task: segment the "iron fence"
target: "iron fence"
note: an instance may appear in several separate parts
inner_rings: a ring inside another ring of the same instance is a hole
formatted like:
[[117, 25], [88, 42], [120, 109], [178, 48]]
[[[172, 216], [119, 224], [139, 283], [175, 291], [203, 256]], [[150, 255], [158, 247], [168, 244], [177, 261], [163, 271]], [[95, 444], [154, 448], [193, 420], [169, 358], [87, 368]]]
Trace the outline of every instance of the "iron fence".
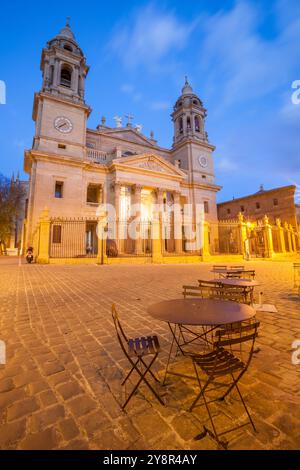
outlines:
[[52, 258], [89, 258], [96, 257], [98, 253], [97, 221], [98, 220], [94, 219], [77, 218], [79, 219], [52, 219], [50, 225], [50, 251], [49, 256]]
[[117, 257], [140, 256], [152, 256], [152, 225], [150, 221], [135, 222], [125, 221], [112, 221], [108, 223], [108, 228], [106, 246], [106, 253], [108, 257]]

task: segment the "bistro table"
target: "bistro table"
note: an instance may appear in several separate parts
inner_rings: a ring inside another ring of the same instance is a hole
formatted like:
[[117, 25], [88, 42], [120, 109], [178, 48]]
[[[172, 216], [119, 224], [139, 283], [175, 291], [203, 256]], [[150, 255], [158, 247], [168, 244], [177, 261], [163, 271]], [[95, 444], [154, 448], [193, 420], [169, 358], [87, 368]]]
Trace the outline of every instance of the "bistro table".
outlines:
[[238, 278], [222, 278], [218, 279], [213, 279], [207, 282], [216, 282], [221, 283], [225, 285], [237, 286], [246, 287], [252, 287], [259, 286], [260, 284], [258, 281], [254, 280]]
[[[221, 278], [217, 279], [213, 279], [207, 282], [216, 282], [223, 285], [226, 285], [234, 287], [255, 288], [253, 287], [260, 286], [260, 284], [258, 281], [254, 280], [238, 278]], [[253, 302], [253, 288], [252, 290], [250, 294], [250, 300], [252, 304]]]
[[[213, 299], [190, 298], [186, 299], [183, 298], [164, 301], [150, 305], [147, 310], [150, 315], [154, 319], [166, 322], [169, 327], [173, 337], [170, 349], [163, 384], [168, 373], [171, 374], [191, 378], [174, 372], [168, 372], [168, 368], [174, 344], [175, 343], [182, 354], [184, 354], [183, 346], [200, 339], [210, 343], [206, 335], [220, 326], [237, 322], [241, 322], [253, 318], [256, 313], [253, 307], [248, 305], [235, 302]], [[183, 332], [193, 334], [195, 338], [188, 342], [184, 340]], [[205, 327], [203, 333], [196, 333], [191, 330], [193, 326]], [[177, 329], [179, 332], [177, 336]]]

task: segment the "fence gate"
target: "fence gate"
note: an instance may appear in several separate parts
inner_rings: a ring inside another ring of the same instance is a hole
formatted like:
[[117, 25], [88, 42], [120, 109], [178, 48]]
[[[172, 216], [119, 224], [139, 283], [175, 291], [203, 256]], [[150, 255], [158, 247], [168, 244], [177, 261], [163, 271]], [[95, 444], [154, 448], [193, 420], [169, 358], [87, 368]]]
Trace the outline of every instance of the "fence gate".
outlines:
[[266, 238], [265, 236], [263, 227], [257, 226], [251, 230], [250, 240], [249, 247], [250, 251], [250, 255], [256, 257], [263, 257], [265, 256], [265, 252], [269, 250], [269, 248], [266, 244]]

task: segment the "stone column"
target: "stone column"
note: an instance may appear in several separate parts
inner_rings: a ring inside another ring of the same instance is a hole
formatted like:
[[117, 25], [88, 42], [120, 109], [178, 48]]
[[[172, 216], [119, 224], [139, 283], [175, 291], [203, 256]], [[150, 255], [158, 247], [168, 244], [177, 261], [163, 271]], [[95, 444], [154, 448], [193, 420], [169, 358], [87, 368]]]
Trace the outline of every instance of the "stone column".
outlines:
[[247, 229], [247, 225], [245, 222], [243, 214], [240, 211], [238, 215], [238, 216], [240, 241], [241, 251], [241, 255], [242, 253], [243, 257], [248, 257], [248, 253], [246, 253], [246, 243], [245, 243], [248, 238]]
[[55, 58], [54, 70], [53, 79], [53, 87], [57, 87], [59, 84], [59, 62], [58, 58]]
[[39, 223], [39, 232], [38, 253], [37, 262], [41, 264], [45, 264], [49, 263], [49, 259], [50, 237], [50, 226], [49, 211], [47, 207], [45, 207], [40, 216]]
[[209, 224], [205, 219], [203, 222], [203, 241], [202, 256], [202, 260], [205, 261], [205, 259], [210, 257], [210, 252], [209, 233]]
[[77, 66], [74, 67], [72, 88], [75, 94], [78, 95], [79, 93], [79, 66], [75, 65]]
[[176, 254], [181, 254], [183, 250], [182, 247], [182, 217], [180, 199], [180, 195], [181, 195], [179, 191], [177, 193], [177, 191], [173, 193], [174, 209], [174, 230], [175, 246], [175, 250]]
[[290, 224], [289, 226], [291, 239], [292, 251], [295, 252], [296, 250], [296, 243], [294, 231], [292, 225]]
[[141, 196], [142, 186], [140, 185], [135, 185], [134, 190], [134, 197], [133, 199], [136, 211], [134, 215], [135, 223], [136, 224], [135, 229], [136, 227], [135, 236], [136, 236], [135, 243], [135, 254], [139, 255], [143, 253], [142, 247], [141, 228]]
[[153, 263], [163, 263], [162, 248], [162, 243], [164, 242], [162, 238], [162, 213], [161, 211], [163, 207], [163, 190], [157, 187], [156, 194], [156, 209], [153, 213], [152, 230], [152, 259]]
[[284, 230], [281, 224], [281, 221], [278, 217], [276, 220], [276, 224], [278, 231], [279, 250], [279, 252], [284, 253], [286, 252]]
[[113, 186], [114, 192], [114, 197], [115, 217], [115, 225], [114, 229], [115, 233], [115, 240], [118, 251], [119, 254], [120, 252], [121, 245], [120, 240], [120, 232], [119, 228], [120, 216], [120, 199], [121, 185], [119, 182], [115, 182]]
[[284, 224], [284, 230], [286, 231], [287, 235], [288, 246], [286, 247], [288, 252], [292, 252], [292, 245], [291, 236], [288, 223], [286, 221]]
[[264, 222], [264, 231], [265, 247], [265, 251], [264, 256], [271, 259], [274, 254], [273, 244], [272, 233], [272, 229], [270, 223], [269, 225], [269, 220], [267, 216], [265, 215], [263, 220]]
[[49, 60], [47, 59], [45, 59], [44, 76], [44, 87], [47, 88], [49, 87], [50, 80], [50, 76], [49, 71], [50, 71]]
[[106, 244], [107, 234], [107, 224], [105, 219], [105, 215], [104, 213], [99, 216], [98, 220], [97, 229], [98, 245], [97, 264], [107, 264]]

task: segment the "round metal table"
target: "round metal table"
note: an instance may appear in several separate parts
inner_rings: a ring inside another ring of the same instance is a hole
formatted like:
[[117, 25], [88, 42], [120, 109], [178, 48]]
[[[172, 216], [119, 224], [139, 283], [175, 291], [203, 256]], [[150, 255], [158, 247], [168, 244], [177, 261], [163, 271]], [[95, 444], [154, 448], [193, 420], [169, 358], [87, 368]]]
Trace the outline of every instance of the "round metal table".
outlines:
[[238, 322], [250, 319], [255, 316], [255, 311], [251, 306], [235, 302], [211, 299], [195, 299], [191, 298], [185, 299], [181, 298], [159, 302], [150, 306], [147, 311], [154, 318], [158, 320], [164, 321], [170, 324], [208, 326], [215, 326]]
[[[210, 333], [222, 325], [248, 320], [254, 317], [256, 313], [254, 309], [248, 305], [235, 302], [211, 299], [192, 298], [184, 299], [180, 298], [156, 303], [149, 306], [147, 310], [152, 318], [168, 323], [173, 338], [171, 344], [166, 367], [163, 383], [164, 385], [167, 374], [177, 375], [182, 377], [193, 378], [176, 372], [170, 372], [168, 369], [174, 345], [176, 345], [178, 350], [184, 355], [184, 347], [199, 340], [205, 341], [207, 345], [212, 343], [207, 337]], [[193, 325], [203, 327], [202, 332], [196, 332], [192, 330]], [[192, 339], [187, 341], [185, 337], [185, 333], [192, 335]]]

